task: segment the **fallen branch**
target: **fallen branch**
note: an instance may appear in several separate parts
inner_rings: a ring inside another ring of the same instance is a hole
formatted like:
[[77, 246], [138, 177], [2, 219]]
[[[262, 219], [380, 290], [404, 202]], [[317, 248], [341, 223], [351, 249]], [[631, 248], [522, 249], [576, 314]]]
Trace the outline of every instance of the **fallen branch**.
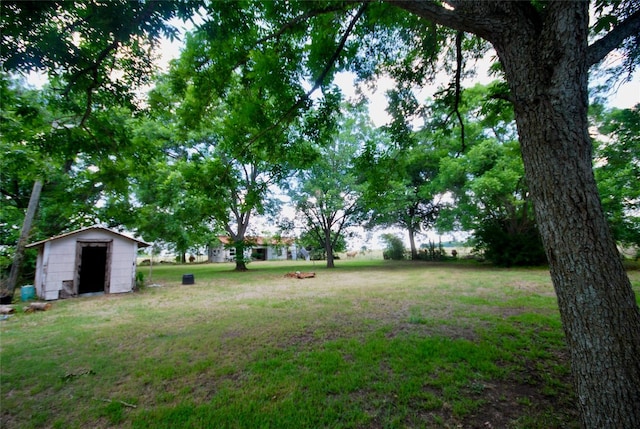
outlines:
[[119, 400], [114, 400], [103, 398], [94, 398], [94, 400], [111, 403], [114, 402], [122, 404], [124, 406], [132, 408], [137, 408], [137, 405], [129, 403]]
[[309, 278], [314, 278], [316, 274], [313, 272], [300, 272], [298, 271], [294, 273], [289, 273], [285, 274], [285, 277], [302, 279]]
[[73, 373], [75, 372], [68, 373], [63, 376], [62, 379], [66, 381], [73, 379], [73, 378], [85, 375], [95, 375], [95, 373], [93, 370], [89, 369], [90, 370], [78, 370], [80, 371]]
[[15, 312], [15, 310], [13, 307], [6, 305], [1, 305], [0, 308], [0, 314], [11, 314]]
[[29, 313], [37, 311], [45, 311], [49, 310], [52, 306], [52, 304], [47, 302], [31, 302], [29, 306], [24, 308], [25, 312]]

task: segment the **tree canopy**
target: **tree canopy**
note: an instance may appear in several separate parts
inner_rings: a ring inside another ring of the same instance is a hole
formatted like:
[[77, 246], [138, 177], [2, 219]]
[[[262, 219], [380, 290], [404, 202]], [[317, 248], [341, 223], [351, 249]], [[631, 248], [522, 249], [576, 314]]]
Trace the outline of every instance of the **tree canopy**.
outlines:
[[292, 179], [287, 187], [292, 201], [300, 216], [304, 231], [316, 238], [316, 242], [321, 243], [326, 257], [328, 269], [334, 267], [334, 253], [337, 249], [337, 245], [351, 227], [359, 225], [363, 211], [359, 208], [361, 190], [357, 182], [357, 176], [354, 166], [354, 160], [364, 145], [373, 135], [367, 109], [362, 106], [348, 107], [343, 105], [343, 110], [334, 121], [329, 121], [325, 128], [319, 129], [319, 157], [312, 165], [301, 169]]

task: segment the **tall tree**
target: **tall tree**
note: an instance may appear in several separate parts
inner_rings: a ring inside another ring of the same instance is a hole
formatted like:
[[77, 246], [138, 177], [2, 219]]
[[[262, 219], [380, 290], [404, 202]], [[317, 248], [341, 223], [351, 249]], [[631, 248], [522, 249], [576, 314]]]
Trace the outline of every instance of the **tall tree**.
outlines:
[[[0, 128], [3, 138], [0, 144], [3, 156], [0, 160], [0, 191], [4, 197], [0, 218], [3, 226], [2, 244], [11, 249], [18, 240], [13, 231], [23, 230], [22, 241], [27, 240], [29, 234], [42, 239], [65, 230], [97, 223], [100, 216], [98, 204], [108, 192], [121, 192], [126, 181], [127, 160], [131, 159], [131, 152], [138, 152], [139, 148], [128, 147], [125, 129], [131, 114], [111, 107], [108, 114], [101, 110], [86, 121], [87, 128], [78, 127], [76, 122], [70, 119], [69, 112], [61, 107], [60, 97], [48, 85], [41, 89], [36, 89], [26, 86], [23, 80], [10, 77], [3, 72], [0, 78], [2, 105], [0, 109]], [[23, 246], [19, 246], [13, 253], [12, 275], [9, 289], [13, 289], [19, 272]], [[116, 158], [112, 148], [118, 148], [120, 156]], [[109, 126], [105, 125], [105, 116], [109, 116]], [[33, 210], [27, 210], [27, 202], [32, 205]], [[38, 205], [39, 217], [35, 216]]]
[[[419, 1], [389, 0], [385, 3], [271, 3], [264, 5], [233, 3], [210, 3], [209, 10], [217, 29], [218, 42], [212, 49], [234, 45], [235, 62], [242, 65], [253, 64], [245, 55], [247, 43], [252, 47], [276, 41], [282, 56], [292, 61], [305, 61], [300, 70], [308, 70], [313, 82], [321, 84], [332, 76], [333, 67], [349, 63], [342, 54], [346, 53], [362, 75], [371, 76], [381, 67], [399, 81], [424, 84], [434, 69], [431, 61], [444, 51], [444, 43], [460, 52], [466, 41], [485, 40], [493, 46], [499, 58], [509, 90], [508, 99], [513, 103], [526, 175], [555, 288], [572, 360], [572, 369], [584, 425], [588, 427], [632, 427], [640, 418], [640, 311], [604, 216], [591, 166], [593, 152], [588, 132], [588, 71], [614, 49], [621, 46], [628, 55], [625, 65], [632, 69], [637, 63], [640, 6], [635, 2], [595, 1], [597, 40], [590, 44], [589, 1], [514, 2], [492, 1]], [[455, 55], [453, 103], [455, 109], [464, 55]], [[290, 107], [279, 117], [286, 118], [310, 99], [301, 94], [295, 103], [283, 100]], [[200, 62], [207, 65], [216, 56], [211, 53]], [[467, 39], [463, 33], [471, 33], [479, 39]], [[308, 55], [300, 55], [301, 49], [307, 49]], [[309, 35], [300, 37], [306, 27]], [[442, 32], [439, 25], [450, 29]]]
[[465, 136], [464, 149], [460, 143], [460, 127], [457, 121], [444, 121], [450, 108], [437, 100], [426, 105], [429, 116], [421, 133], [435, 139], [446, 154], [440, 161], [440, 169], [437, 181], [442, 190], [447, 190], [454, 203], [448, 205], [442, 212], [438, 224], [439, 229], [449, 231], [460, 229], [473, 232], [476, 248], [483, 251], [487, 258], [497, 265], [534, 265], [546, 263], [546, 257], [540, 240], [526, 181], [511, 103], [495, 97], [502, 91], [502, 82], [496, 81], [487, 86], [478, 84], [465, 90], [461, 95], [457, 111], [464, 122]]
[[[162, 78], [150, 98], [152, 109], [162, 124], [174, 123], [174, 149], [181, 161], [166, 159], [171, 166], [166, 172], [178, 179], [171, 191], [179, 193], [178, 201], [184, 200], [195, 206], [182, 219], [192, 225], [210, 225], [217, 231], [225, 231], [235, 248], [236, 271], [247, 270], [244, 250], [250, 245], [247, 234], [256, 215], [264, 214], [272, 209], [270, 198], [271, 187], [288, 177], [292, 169], [308, 164], [317, 154], [304, 135], [312, 130], [305, 130], [302, 123], [293, 121], [291, 128], [271, 127], [284, 108], [278, 101], [279, 96], [285, 98], [291, 90], [277, 78], [261, 76], [251, 69], [255, 63], [268, 68], [275, 75], [286, 75], [290, 66], [273, 51], [251, 53], [256, 59], [228, 76], [216, 73], [219, 64], [199, 64], [202, 58], [216, 39], [205, 32], [189, 36], [181, 57], [173, 63], [170, 72]], [[175, 201], [164, 201], [176, 213]], [[214, 31], [216, 22], [205, 26], [208, 31]], [[254, 87], [256, 76], [264, 80]], [[219, 58], [215, 58], [226, 66], [230, 65]], [[166, 117], [166, 112], [171, 112], [171, 117]]]
[[[436, 148], [432, 139], [422, 139], [408, 129], [408, 124], [395, 124], [387, 128], [392, 136], [386, 144], [382, 138], [371, 140], [357, 160], [357, 167], [360, 180], [364, 182], [363, 191], [363, 203], [367, 208], [369, 219], [367, 223], [368, 228], [397, 226], [407, 231], [412, 259], [418, 259], [418, 252], [416, 244], [416, 235], [434, 226], [441, 207], [441, 196], [435, 180], [438, 173], [440, 152]], [[398, 129], [403, 130], [396, 135]]]
[[[60, 95], [56, 101], [58, 111], [63, 113], [50, 124], [57, 134], [66, 131], [71, 137], [55, 148], [54, 152], [65, 152], [68, 160], [64, 164], [63, 174], [70, 172], [76, 159], [75, 153], [83, 152], [81, 142], [95, 143], [101, 139], [94, 136], [106, 137], [112, 143], [121, 139], [108, 137], [108, 133], [120, 128], [117, 124], [103, 125], [112, 118], [105, 114], [104, 106], [124, 106], [135, 110], [135, 90], [150, 78], [152, 50], [162, 35], [175, 36], [176, 30], [165, 21], [178, 15], [185, 16], [195, 5], [190, 1], [170, 2], [119, 1], [107, 3], [96, 2], [32, 1], [3, 1], [0, 6], [2, 40], [0, 50], [0, 61], [3, 71], [14, 73], [40, 72], [47, 74], [51, 85]], [[17, 271], [22, 258], [22, 247], [18, 245], [13, 266]], [[25, 241], [31, 229], [26, 216], [22, 228]], [[96, 110], [104, 114], [97, 121], [100, 125], [96, 130]], [[36, 208], [40, 198], [30, 198]], [[40, 186], [33, 186], [33, 191], [39, 191]], [[106, 144], [105, 148], [112, 148], [113, 144]]]
[[322, 243], [326, 256], [327, 268], [335, 268], [334, 255], [338, 241], [342, 239], [348, 228], [358, 224], [362, 212], [359, 207], [360, 190], [357, 184], [357, 177], [353, 167], [356, 156], [368, 139], [372, 138], [372, 128], [365, 106], [360, 105], [353, 108], [345, 108], [344, 116], [334, 123], [332, 122], [317, 135], [321, 146], [319, 158], [309, 167], [301, 170], [292, 182], [288, 192], [292, 201], [303, 219], [305, 232], [315, 236], [317, 242]]

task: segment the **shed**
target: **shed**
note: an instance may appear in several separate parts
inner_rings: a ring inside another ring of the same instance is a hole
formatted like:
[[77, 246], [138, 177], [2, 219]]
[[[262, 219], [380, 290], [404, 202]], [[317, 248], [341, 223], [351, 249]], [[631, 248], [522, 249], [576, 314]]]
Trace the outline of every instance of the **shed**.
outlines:
[[94, 226], [70, 232], [27, 245], [26, 248], [38, 248], [35, 279], [35, 290], [38, 297], [47, 300], [53, 300], [91, 293], [118, 293], [131, 292], [135, 284], [137, 249], [150, 244], [104, 227]]

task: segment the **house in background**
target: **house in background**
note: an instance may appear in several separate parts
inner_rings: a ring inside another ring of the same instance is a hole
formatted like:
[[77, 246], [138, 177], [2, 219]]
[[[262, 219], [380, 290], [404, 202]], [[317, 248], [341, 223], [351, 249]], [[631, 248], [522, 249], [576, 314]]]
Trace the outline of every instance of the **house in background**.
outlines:
[[71, 297], [89, 293], [118, 293], [131, 292], [135, 284], [137, 250], [141, 247], [148, 247], [148, 243], [103, 227], [95, 226], [70, 232], [25, 246], [38, 249], [35, 279], [35, 290], [38, 297], [47, 300], [53, 300]]
[[[245, 249], [244, 257], [247, 259], [260, 260], [282, 260], [291, 259], [295, 260], [297, 257], [297, 250], [296, 245], [293, 239], [285, 238], [280, 240], [270, 239], [262, 237], [248, 237], [247, 240], [251, 245]], [[210, 245], [208, 251], [208, 258], [209, 262], [230, 262], [235, 260], [235, 256], [236, 249], [230, 246], [232, 243], [230, 237], [226, 236], [218, 236], [219, 244], [215, 245]]]

